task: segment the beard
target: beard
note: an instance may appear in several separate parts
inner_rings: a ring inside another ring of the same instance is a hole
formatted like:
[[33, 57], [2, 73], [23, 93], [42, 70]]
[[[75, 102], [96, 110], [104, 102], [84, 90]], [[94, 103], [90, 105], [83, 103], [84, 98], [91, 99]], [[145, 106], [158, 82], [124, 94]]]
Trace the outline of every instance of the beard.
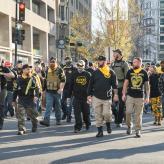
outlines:
[[54, 63], [52, 64], [50, 64], [50, 67], [53, 71], [56, 67], [56, 64]]
[[133, 66], [133, 70], [134, 68], [135, 70], [141, 67], [137, 66]]
[[98, 64], [99, 69], [100, 68], [104, 67], [105, 63], [105, 62], [101, 64]]

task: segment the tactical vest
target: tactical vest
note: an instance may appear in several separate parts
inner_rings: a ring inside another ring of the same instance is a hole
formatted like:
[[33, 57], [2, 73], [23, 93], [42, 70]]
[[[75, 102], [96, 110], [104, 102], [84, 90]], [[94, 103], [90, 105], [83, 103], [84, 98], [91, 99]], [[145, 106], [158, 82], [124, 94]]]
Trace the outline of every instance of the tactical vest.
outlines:
[[52, 72], [48, 72], [47, 75], [47, 90], [58, 90], [60, 87], [60, 80], [56, 72], [56, 71]]
[[112, 63], [111, 67], [115, 73], [117, 77], [117, 78], [119, 81], [123, 81], [125, 79], [124, 70], [124, 63], [126, 62], [122, 61], [120, 62], [116, 62]]

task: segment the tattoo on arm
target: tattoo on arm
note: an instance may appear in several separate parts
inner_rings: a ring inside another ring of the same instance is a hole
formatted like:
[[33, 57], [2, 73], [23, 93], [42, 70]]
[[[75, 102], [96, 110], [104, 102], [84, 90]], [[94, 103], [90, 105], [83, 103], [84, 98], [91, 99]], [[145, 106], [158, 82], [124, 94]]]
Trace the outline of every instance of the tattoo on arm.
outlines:
[[114, 95], [118, 95], [118, 89], [114, 89], [113, 92], [114, 90]]

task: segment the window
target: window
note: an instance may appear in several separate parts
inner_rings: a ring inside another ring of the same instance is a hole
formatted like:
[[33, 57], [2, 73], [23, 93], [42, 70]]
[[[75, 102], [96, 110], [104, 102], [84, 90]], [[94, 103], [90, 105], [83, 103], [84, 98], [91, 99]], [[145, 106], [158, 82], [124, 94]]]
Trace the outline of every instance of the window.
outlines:
[[160, 45], [160, 51], [164, 51], [164, 45]]
[[78, 0], [76, 0], [76, 9], [78, 9], [78, 4], [79, 4]]
[[65, 20], [64, 11], [64, 6], [61, 6], [61, 19], [62, 21]]
[[164, 43], [164, 36], [160, 36], [160, 43]]
[[164, 34], [164, 27], [160, 27], [160, 34]]
[[160, 19], [160, 25], [164, 25], [164, 19]]
[[40, 12], [40, 4], [35, 2], [33, 2], [33, 7], [32, 5], [33, 11], [33, 12], [37, 13], [39, 16]]
[[164, 1], [161, 1], [160, 4], [160, 8], [164, 8]]
[[164, 16], [164, 10], [160, 10], [160, 16]]
[[73, 7], [74, 2], [73, 4], [73, 0], [71, 0], [71, 3]]

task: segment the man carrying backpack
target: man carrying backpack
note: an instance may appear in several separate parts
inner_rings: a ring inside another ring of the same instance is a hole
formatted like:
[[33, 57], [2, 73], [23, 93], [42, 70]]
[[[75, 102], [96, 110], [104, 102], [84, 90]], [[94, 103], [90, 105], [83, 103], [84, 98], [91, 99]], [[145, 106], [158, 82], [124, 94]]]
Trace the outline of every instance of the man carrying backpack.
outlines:
[[125, 104], [122, 100], [122, 93], [123, 85], [126, 75], [126, 74], [129, 69], [128, 64], [127, 62], [123, 60], [122, 52], [118, 49], [117, 49], [113, 51], [114, 62], [112, 63], [111, 64], [111, 69], [115, 72], [118, 82], [118, 91], [119, 101], [118, 106], [119, 106], [117, 111], [114, 112], [115, 120], [115, 124], [116, 122], [117, 127], [122, 127], [122, 123], [124, 116], [124, 112]]

